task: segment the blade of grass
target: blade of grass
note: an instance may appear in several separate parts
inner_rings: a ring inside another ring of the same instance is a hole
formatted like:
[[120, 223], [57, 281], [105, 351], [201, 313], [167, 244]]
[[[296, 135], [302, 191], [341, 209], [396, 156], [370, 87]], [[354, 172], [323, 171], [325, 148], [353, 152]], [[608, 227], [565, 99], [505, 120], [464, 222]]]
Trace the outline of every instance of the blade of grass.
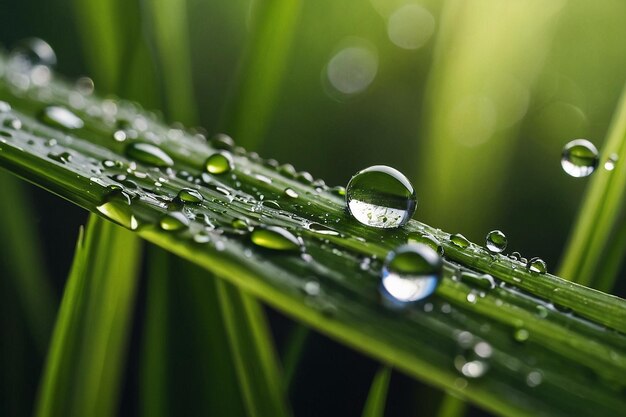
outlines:
[[236, 138], [241, 145], [251, 149], [256, 149], [265, 136], [278, 95], [280, 83], [284, 77], [293, 36], [300, 14], [302, 0], [254, 0], [252, 3], [249, 39], [240, 64], [236, 88], [222, 115], [222, 129]]
[[[170, 154], [176, 163], [167, 170], [144, 165], [140, 160], [131, 161], [123, 152], [123, 145], [109, 139], [117, 120], [107, 120], [78, 108], [72, 108], [85, 122], [85, 127], [68, 134], [34, 119], [42, 107], [51, 103], [70, 107], [67, 87], [58, 80], [26, 96], [19, 94], [0, 80], [0, 97], [12, 103], [15, 110], [7, 115], [21, 118], [24, 128], [11, 131], [0, 145], [0, 164], [13, 172], [94, 212], [104, 199], [111, 197], [109, 186], [124, 186], [113, 178], [136, 164], [134, 179], [140, 187], [126, 190], [136, 196], [129, 205], [120, 201], [124, 213], [132, 214], [139, 224], [137, 234], [201, 266], [312, 327], [409, 374], [495, 412], [510, 415], [565, 415], [591, 413], [618, 414], [626, 405], [621, 392], [626, 364], [625, 301], [548, 274], [538, 275], [526, 271], [520, 263], [500, 255], [495, 257], [474, 243], [462, 249], [449, 242], [450, 234], [413, 220], [403, 229], [387, 231], [369, 229], [351, 220], [345, 212], [344, 200], [329, 189], [318, 191], [244, 154], [234, 153], [234, 169], [226, 176], [208, 175], [202, 170], [207, 156], [215, 152], [214, 146], [189, 135], [173, 138], [167, 134], [171, 130], [123, 101], [116, 101], [118, 119], [146, 118], [151, 136], [144, 139]], [[408, 239], [411, 232], [429, 232], [438, 238], [444, 247], [446, 268], [441, 286], [429, 302], [428, 312], [414, 306], [402, 314], [382, 306], [379, 297], [380, 263], [375, 259], [368, 270], [359, 269], [363, 256], [381, 258]], [[306, 256], [262, 250], [250, 240], [250, 236], [232, 229], [232, 220], [244, 218], [256, 228], [271, 225], [288, 228], [301, 236], [306, 247]], [[492, 347], [488, 373], [478, 381], [467, 380], [455, 370], [459, 331], [466, 331]], [[178, 233], [161, 229], [159, 220], [168, 213], [163, 201], [171, 201], [183, 187], [196, 187], [205, 198], [201, 204], [184, 208], [190, 214], [189, 225]], [[502, 285], [485, 292], [484, 297], [469, 297], [483, 291], [471, 283], [453, 281], [459, 267], [493, 275]], [[322, 218], [343, 236], [319, 235], [305, 226]], [[63, 164], [47, 156], [51, 149], [45, 145], [52, 137], [58, 142], [54, 151], [70, 151], [73, 158]], [[307, 282], [318, 281], [321, 290], [315, 296], [304, 291]], [[533, 371], [542, 375], [540, 389], [525, 381]], [[513, 337], [521, 325], [529, 333], [526, 342], [519, 342]], [[103, 169], [99, 160], [119, 160], [122, 166]], [[283, 197], [287, 186], [300, 195], [295, 201]], [[205, 230], [204, 215], [218, 228], [213, 232]], [[91, 106], [103, 105], [96, 96], [86, 99]], [[154, 182], [159, 176], [168, 180], [156, 188]], [[260, 202], [277, 201], [281, 209]], [[572, 309], [565, 314], [552, 305]]]
[[310, 330], [304, 326], [296, 323], [293, 328], [285, 345], [285, 347], [281, 355], [284, 372], [284, 386], [290, 389], [303, 353], [307, 341], [310, 335]]
[[5, 196], [11, 197], [0, 199], [0, 240], [3, 248], [2, 255], [9, 269], [5, 276], [13, 285], [28, 325], [29, 331], [41, 353], [45, 352], [53, 322], [55, 303], [53, 292], [43, 265], [43, 258], [33, 221], [35, 217], [21, 183], [4, 172], [0, 172], [0, 188]]
[[110, 416], [116, 413], [120, 375], [124, 364], [127, 335], [132, 319], [132, 308], [137, 275], [137, 263], [141, 243], [133, 233], [122, 230], [117, 226], [94, 215], [90, 217], [85, 233], [80, 234], [74, 260], [60, 308], [42, 380], [36, 411], [37, 417], [62, 416]]
[[[626, 251], [626, 227], [624, 223], [626, 196], [626, 118], [626, 87], [620, 99], [601, 154], [599, 167], [593, 175], [568, 243], [559, 273], [564, 278], [605, 291], [610, 291], [613, 287]], [[602, 165], [613, 154], [617, 155], [618, 159], [613, 170], [605, 170]]]
[[465, 415], [467, 408], [466, 403], [461, 399], [455, 396], [450, 394], [446, 394], [443, 399], [438, 412], [437, 417], [459, 417]]
[[235, 367], [243, 393], [245, 405], [249, 416], [253, 417], [272, 416], [280, 417], [290, 415], [285, 400], [285, 394], [278, 364], [277, 355], [271, 342], [271, 337], [268, 326], [260, 304], [228, 283], [221, 280], [215, 280], [217, 294], [234, 360]]
[[363, 410], [362, 417], [384, 417], [385, 407], [392, 369], [386, 366], [382, 366], [375, 375]]

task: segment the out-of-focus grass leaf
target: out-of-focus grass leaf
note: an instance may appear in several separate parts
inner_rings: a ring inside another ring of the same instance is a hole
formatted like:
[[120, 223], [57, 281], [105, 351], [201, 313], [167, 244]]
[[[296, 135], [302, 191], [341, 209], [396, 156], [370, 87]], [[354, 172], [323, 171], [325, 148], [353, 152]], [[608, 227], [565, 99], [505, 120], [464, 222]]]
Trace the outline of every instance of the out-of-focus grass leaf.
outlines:
[[[446, 2], [442, 12], [434, 58], [427, 85], [425, 130], [422, 136], [428, 139], [421, 148], [422, 153], [416, 177], [424, 181], [423, 189], [431, 191], [422, 198], [429, 200], [422, 212], [425, 218], [435, 218], [446, 227], [469, 233], [466, 218], [472, 218], [471, 227], [481, 231], [497, 211], [505, 171], [515, 147], [518, 122], [525, 114], [529, 104], [532, 87], [549, 47], [556, 18], [564, 2], [558, 1], [548, 3], [538, 0], [519, 2], [504, 2], [485, 0], [470, 3], [454, 0]], [[483, 191], [480, 198], [475, 198], [478, 183]], [[459, 206], [463, 211], [463, 216], [459, 216]]]
[[305, 326], [296, 323], [292, 329], [281, 355], [284, 372], [283, 382], [288, 391], [294, 378], [297, 373], [297, 369], [302, 356], [303, 351], [310, 334], [310, 330]]
[[137, 277], [137, 262], [140, 249], [140, 241], [136, 235], [94, 215], [90, 217], [85, 233], [80, 234], [72, 268], [61, 304], [42, 380], [36, 411], [37, 417], [64, 416], [108, 416], [115, 415], [119, 391], [121, 371], [124, 365], [127, 334], [132, 321], [132, 309]]
[[252, 417], [274, 416], [278, 417], [290, 415], [285, 399], [285, 392], [276, 353], [271, 342], [271, 334], [260, 304], [250, 297], [223, 280], [216, 280], [217, 294], [234, 362], [248, 415]]
[[20, 309], [24, 314], [29, 331], [41, 353], [45, 351], [53, 322], [55, 303], [52, 289], [43, 264], [43, 258], [33, 221], [35, 216], [31, 208], [31, 204], [19, 182], [4, 172], [0, 172], [0, 187], [5, 197], [0, 199], [0, 241], [2, 241], [2, 263], [9, 268], [3, 278], [9, 280], [14, 287]]
[[384, 413], [392, 369], [386, 366], [382, 366], [377, 372], [374, 377], [362, 415], [362, 417], [384, 417]]
[[[626, 249], [626, 226], [623, 219], [626, 214], [626, 145], [626, 88], [620, 100], [600, 156], [599, 166], [593, 176], [569, 241], [559, 273], [567, 279], [605, 291], [611, 290], [617, 277]], [[603, 167], [610, 157], [614, 159], [614, 169], [608, 170]]]
[[223, 130], [235, 137], [241, 145], [255, 149], [263, 139], [278, 96], [280, 83], [286, 73], [286, 67], [293, 36], [299, 17], [301, 6], [301, 0], [252, 0], [250, 16], [250, 32], [247, 45], [239, 67], [238, 82], [229, 103], [224, 110], [223, 119]]
[[455, 396], [448, 394], [446, 394], [443, 399], [438, 412], [437, 417], [459, 417], [464, 415], [466, 411], [467, 407], [465, 402], [461, 399]]

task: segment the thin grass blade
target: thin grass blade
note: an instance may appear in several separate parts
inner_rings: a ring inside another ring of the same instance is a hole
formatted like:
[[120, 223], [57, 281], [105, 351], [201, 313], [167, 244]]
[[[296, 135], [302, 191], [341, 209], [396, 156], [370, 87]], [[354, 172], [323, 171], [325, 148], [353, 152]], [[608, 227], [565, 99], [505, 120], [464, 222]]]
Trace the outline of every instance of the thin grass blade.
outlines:
[[382, 366], [377, 372], [374, 377], [362, 415], [362, 417], [384, 417], [384, 413], [391, 374], [392, 371], [390, 367]]

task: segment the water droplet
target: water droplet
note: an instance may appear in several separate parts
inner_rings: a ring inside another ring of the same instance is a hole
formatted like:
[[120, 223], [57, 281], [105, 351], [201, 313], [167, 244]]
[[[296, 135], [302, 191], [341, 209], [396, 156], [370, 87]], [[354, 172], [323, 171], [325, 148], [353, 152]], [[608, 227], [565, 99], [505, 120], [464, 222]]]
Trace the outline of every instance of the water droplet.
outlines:
[[203, 197], [198, 190], [193, 189], [189, 188], [184, 188], [179, 191], [177, 198], [180, 202], [196, 204], [203, 202]]
[[460, 277], [461, 281], [486, 289], [495, 289], [496, 285], [494, 278], [488, 274], [484, 274], [480, 275], [472, 272], [467, 271], [463, 271]]
[[351, 45], [340, 50], [330, 59], [325, 69], [325, 81], [328, 81], [327, 87], [331, 87], [332, 89], [328, 89], [331, 96], [339, 94], [344, 96], [349, 96], [360, 93], [366, 90], [375, 78], [378, 70], [378, 56], [375, 47], [368, 42], [359, 40], [357, 45]]
[[230, 153], [226, 151], [218, 151], [206, 159], [205, 165], [206, 171], [212, 174], [222, 174], [227, 173], [231, 171], [233, 167], [233, 159]]
[[[485, 375], [489, 368], [488, 360], [493, 355], [493, 350], [490, 344], [484, 341], [480, 341], [471, 346], [467, 346], [468, 344], [459, 343], [462, 353], [456, 356], [454, 363], [456, 369], [463, 375], [468, 378], [474, 379], [479, 378]], [[472, 342], [474, 337], [470, 334], [469, 334]]]
[[585, 177], [591, 174], [596, 168], [598, 164], [598, 152], [596, 148], [592, 143], [585, 139], [577, 139], [571, 141], [565, 145], [562, 152], [561, 163], [563, 170], [569, 175], [573, 177]]
[[449, 239], [451, 243], [460, 248], [464, 249], [468, 247], [470, 243], [469, 243], [468, 239], [463, 236], [462, 234], [458, 233], [456, 234], [450, 235]]
[[529, 387], [533, 388], [538, 386], [542, 383], [543, 377], [542, 373], [538, 371], [532, 371], [530, 372], [529, 372], [526, 378], [526, 382]]
[[10, 104], [4, 101], [0, 100], [0, 113], [5, 113], [11, 111], [11, 107]]
[[22, 123], [20, 119], [16, 117], [11, 115], [11, 116], [6, 117], [3, 122], [3, 126], [14, 130], [20, 130], [22, 127]]
[[231, 225], [234, 229], [239, 230], [249, 230], [250, 228], [249, 222], [247, 219], [243, 218], [236, 218], [231, 221]]
[[72, 158], [72, 156], [69, 152], [55, 153], [51, 153], [53, 152], [46, 154], [49, 158], [61, 163], [65, 164], [70, 162]]
[[163, 230], [170, 231], [178, 231], [185, 228], [189, 225], [189, 219], [181, 212], [170, 212], [161, 218], [159, 225]]
[[106, 195], [102, 204], [97, 207], [97, 210], [111, 220], [129, 229], [134, 230], [138, 229], [138, 222], [132, 212], [131, 200], [129, 195], [119, 189], [114, 189]]
[[286, 188], [284, 191], [284, 194], [288, 197], [295, 199], [299, 197], [299, 196], [297, 193], [297, 192], [290, 188]]
[[402, 303], [419, 301], [425, 299], [434, 293], [441, 279], [442, 269], [442, 259], [434, 250], [423, 244], [405, 244], [390, 252], [385, 259], [382, 271], [382, 283], [381, 292], [392, 301]]
[[51, 46], [42, 39], [31, 37], [20, 41], [11, 52], [9, 58], [13, 66], [18, 60], [21, 66], [22, 65], [29, 68], [39, 65], [51, 67], [55, 66], [57, 62], [56, 54]]
[[302, 245], [300, 241], [290, 232], [283, 228], [275, 226], [268, 226], [266, 227], [259, 227], [255, 228], [251, 235], [251, 241], [258, 246], [269, 249], [287, 251], [296, 251], [300, 249]]
[[486, 237], [486, 246], [489, 251], [493, 253], [500, 253], [506, 249], [507, 243], [507, 239], [503, 232], [499, 230], [495, 230], [488, 233]]
[[530, 334], [527, 329], [521, 328], [520, 328], [515, 330], [514, 335], [513, 334], [514, 338], [517, 342], [523, 342], [527, 341], [530, 335]]
[[509, 256], [509, 258], [516, 261], [520, 261], [520, 260], [522, 257], [520, 253], [518, 252], [512, 252]]
[[295, 177], [296, 173], [295, 167], [293, 165], [289, 164], [283, 164], [278, 167], [278, 172], [287, 177], [291, 178]]
[[615, 153], [611, 153], [611, 154], [607, 159], [604, 164], [604, 168], [609, 171], [611, 171], [614, 169], [617, 162], [619, 158], [617, 154]]
[[425, 244], [437, 252], [440, 256], [444, 256], [444, 249], [439, 240], [432, 235], [428, 233], [413, 232], [408, 235], [408, 243], [420, 243]]
[[333, 236], [339, 236], [339, 232], [333, 229], [321, 224], [313, 222], [313, 223], [308, 224], [307, 228], [313, 232], [319, 234]]
[[87, 77], [81, 77], [76, 80], [75, 85], [76, 90], [80, 93], [84, 95], [91, 95], [94, 91], [95, 86], [93, 81], [91, 78]]
[[222, 133], [216, 133], [211, 139], [211, 143], [214, 148], [221, 149], [232, 149], [235, 145], [234, 141], [229, 135]]
[[391, 228], [400, 227], [407, 223], [413, 215], [417, 207], [417, 198], [413, 187], [407, 178], [400, 172], [393, 168], [387, 166], [377, 165], [362, 170], [352, 177], [346, 189], [346, 201], [350, 214], [361, 223], [369, 226], [381, 228]]
[[531, 272], [537, 273], [540, 274], [545, 274], [547, 271], [547, 267], [545, 261], [544, 262], [541, 258], [535, 257], [530, 259], [527, 263], [527, 269]]
[[316, 296], [320, 294], [320, 286], [319, 282], [313, 281], [309, 281], [305, 283], [304, 289], [305, 293], [310, 296]]
[[304, 184], [310, 185], [313, 181], [313, 177], [310, 173], [305, 171], [301, 171], [296, 174], [295, 177], [296, 180]]
[[125, 131], [123, 130], [116, 130], [113, 134], [113, 139], [118, 142], [123, 142], [127, 139], [127, 135]]
[[331, 189], [331, 191], [332, 193], [339, 196], [344, 197], [346, 193], [346, 191], [345, 187], [341, 186], [336, 186]]
[[399, 47], [405, 49], [418, 49], [428, 42], [435, 30], [435, 20], [432, 14], [428, 10], [421, 6], [416, 4], [407, 4], [392, 13], [388, 20], [387, 31], [390, 40]]
[[173, 159], [164, 151], [155, 145], [145, 142], [134, 142], [127, 145], [125, 149], [125, 152], [128, 157], [142, 163], [159, 167], [165, 167], [172, 166], [174, 163]]
[[68, 109], [58, 106], [49, 106], [44, 109], [40, 115], [40, 119], [45, 123], [49, 125], [70, 130], [83, 128], [84, 124], [83, 120], [81, 119]]

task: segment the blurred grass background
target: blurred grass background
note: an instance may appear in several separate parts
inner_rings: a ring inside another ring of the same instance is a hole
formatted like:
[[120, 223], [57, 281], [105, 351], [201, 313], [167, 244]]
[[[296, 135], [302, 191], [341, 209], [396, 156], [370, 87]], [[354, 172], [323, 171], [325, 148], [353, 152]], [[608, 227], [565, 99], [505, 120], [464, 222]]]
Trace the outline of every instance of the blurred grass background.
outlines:
[[[562, 146], [573, 138], [588, 138], [600, 149], [626, 77], [626, 25], [626, 4], [618, 0], [501, 2], [496, 0], [457, 1], [363, 0], [340, 1], [268, 0], [175, 1], [159, 0], [27, 0], [0, 4], [0, 42], [8, 51], [22, 38], [37, 36], [52, 44], [57, 55], [59, 72], [71, 77], [92, 76], [99, 94], [115, 94], [138, 101], [150, 109], [161, 109], [170, 122], [196, 123], [210, 133], [223, 131], [232, 135], [239, 144], [324, 179], [331, 185], [345, 185], [353, 173], [372, 164], [388, 164], [406, 173], [416, 186], [420, 204], [415, 218], [450, 232], [460, 232], [473, 241], [482, 242], [487, 231], [501, 228], [509, 238], [509, 250], [546, 259], [550, 271], [556, 270], [588, 180], [570, 178], [561, 171], [559, 160]], [[289, 393], [294, 415], [359, 415], [378, 365], [320, 336], [307, 338]], [[32, 318], [15, 298], [21, 290], [2, 278], [2, 395], [2, 415], [27, 415], [31, 409], [43, 358], [42, 342], [50, 331], [48, 321], [30, 334]], [[42, 296], [42, 317], [59, 298], [72, 260], [75, 234], [87, 214], [41, 191], [28, 188], [23, 198], [31, 200], [43, 252], [41, 259], [53, 288]], [[145, 278], [140, 281], [121, 400], [123, 415], [138, 414], [144, 327], [158, 336], [162, 330], [145, 321], [144, 309], [170, 315], [170, 328], [178, 317], [189, 328], [219, 326], [197, 312], [202, 306], [185, 306], [186, 295], [200, 284], [164, 284], [171, 296], [166, 308], [149, 304], [156, 295]], [[174, 333], [164, 355], [182, 352], [181, 367], [171, 372], [172, 378], [195, 385], [196, 389], [184, 390], [172, 382], [168, 408], [183, 416], [193, 414], [194, 402], [207, 400], [200, 387], [212, 387], [206, 379], [220, 364], [193, 369], [199, 346], [215, 345], [214, 332]], [[388, 416], [431, 415], [437, 408], [440, 394], [393, 373], [387, 408]], [[286, 349], [293, 323], [269, 310], [271, 327], [279, 351]], [[14, 261], [4, 249], [0, 259], [1, 275], [16, 274]], [[3, 242], [20, 242], [19, 232], [4, 230]], [[240, 415], [244, 408], [221, 405], [231, 415]], [[626, 292], [623, 278], [614, 292], [623, 296]], [[188, 345], [179, 341], [184, 336], [196, 341]]]

